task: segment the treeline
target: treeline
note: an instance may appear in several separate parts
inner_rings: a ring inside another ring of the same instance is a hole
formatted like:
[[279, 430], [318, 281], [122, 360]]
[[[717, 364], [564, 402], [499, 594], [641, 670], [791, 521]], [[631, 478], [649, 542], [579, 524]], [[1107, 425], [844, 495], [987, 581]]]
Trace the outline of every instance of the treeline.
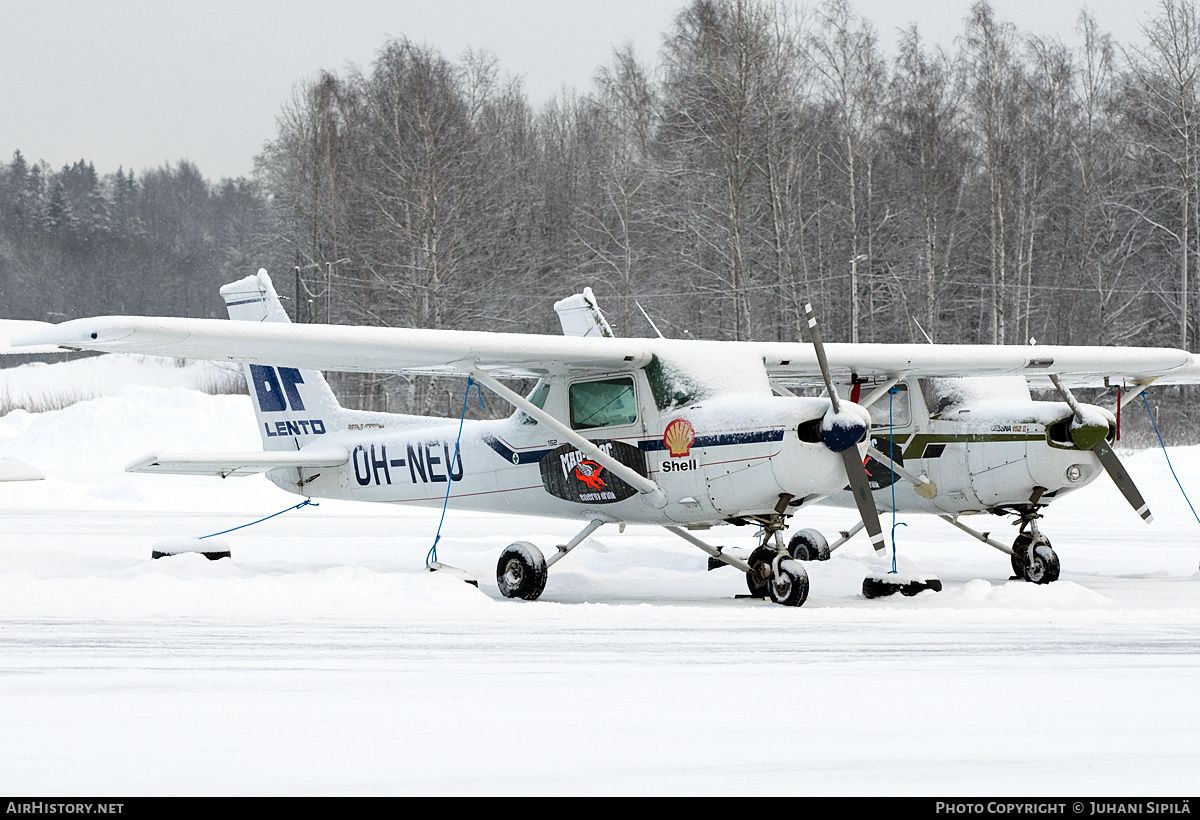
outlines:
[[[1095, 344], [1198, 346], [1194, 270], [1200, 231], [1200, 33], [1194, 0], [1159, 0], [1134, 44], [1122, 45], [1081, 12], [1077, 47], [1019, 32], [982, 0], [971, 7], [952, 51], [930, 48], [915, 29], [905, 33], [894, 56], [884, 57], [874, 28], [844, 0], [829, 0], [801, 17], [790, 3], [761, 0], [696, 0], [682, 7], [652, 67], [624, 49], [598, 70], [592, 88], [566, 94], [537, 110], [491, 58], [474, 52], [456, 61], [402, 38], [386, 43], [369, 69], [323, 74], [303, 85], [281, 113], [278, 133], [259, 159], [255, 178], [208, 186], [190, 165], [100, 179], [83, 163], [55, 173], [14, 163], [0, 170], [0, 283], [4, 298], [30, 317], [115, 310], [211, 315], [216, 285], [265, 265], [300, 321], [557, 332], [551, 302], [590, 284], [619, 334], [650, 335], [639, 304], [667, 336], [773, 340], [803, 339], [803, 303], [814, 302], [832, 340]], [[445, 389], [373, 380], [370, 403], [444, 410]]]
[[240, 178], [212, 186], [194, 165], [184, 162], [136, 174], [122, 170], [101, 177], [90, 162], [79, 161], [56, 172], [44, 163], [30, 164], [18, 150], [9, 164], [0, 166], [0, 303], [5, 317], [52, 321], [108, 313], [225, 316], [216, 288], [255, 269], [272, 242], [267, 201], [257, 183]]
[[502, 80], [498, 65], [476, 54], [457, 62], [406, 40], [389, 42], [369, 71], [321, 75], [286, 107], [277, 138], [262, 159], [262, 179], [312, 286], [316, 319], [415, 326], [554, 329], [548, 302], [590, 284], [621, 333], [650, 333], [635, 304], [640, 303], [668, 335], [739, 339], [794, 339], [801, 335], [803, 302], [813, 299], [834, 339], [920, 341], [923, 331], [940, 342], [1149, 344], [1196, 347], [1194, 264], [1198, 224], [1196, 91], [1200, 36], [1191, 0], [1164, 0], [1145, 23], [1145, 46], [1124, 49], [1081, 12], [1079, 48], [1019, 33], [982, 1], [972, 6], [953, 54], [926, 47], [915, 29], [904, 34], [895, 59], [884, 60], [873, 28], [843, 0], [824, 3], [808, 18], [793, 17], [790, 4], [731, 0], [697, 0], [682, 10], [665, 38], [656, 74], [625, 50], [598, 71], [594, 87], [531, 110], [518, 84]]

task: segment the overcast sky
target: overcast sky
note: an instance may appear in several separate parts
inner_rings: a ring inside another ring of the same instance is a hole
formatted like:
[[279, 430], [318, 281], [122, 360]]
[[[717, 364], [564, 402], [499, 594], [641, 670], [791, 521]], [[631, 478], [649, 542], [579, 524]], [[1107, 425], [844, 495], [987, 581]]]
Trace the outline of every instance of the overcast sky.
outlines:
[[[273, 135], [275, 117], [297, 83], [323, 69], [342, 73], [350, 64], [366, 68], [388, 37], [404, 36], [433, 46], [453, 60], [469, 48], [492, 51], [505, 73], [522, 77], [531, 101], [537, 106], [565, 87], [583, 89], [615, 48], [629, 41], [642, 59], [654, 59], [663, 34], [686, 1], [677, 0], [340, 0], [336, 3], [305, 0], [192, 0], [186, 4], [147, 0], [0, 0], [0, 161], [7, 161], [18, 148], [31, 161], [44, 160], [56, 168], [81, 158], [93, 161], [102, 175], [122, 167], [136, 171], [188, 158], [210, 179], [250, 174], [254, 156]], [[852, 0], [856, 9], [874, 22], [886, 50], [893, 49], [896, 30], [916, 22], [926, 41], [950, 47], [961, 32], [971, 0]], [[1082, 0], [991, 0], [998, 16], [1033, 34], [1058, 34], [1071, 44], [1079, 42], [1074, 31]], [[1101, 26], [1126, 45], [1139, 37], [1139, 26], [1157, 7], [1155, 0], [1092, 0], [1087, 3]]]

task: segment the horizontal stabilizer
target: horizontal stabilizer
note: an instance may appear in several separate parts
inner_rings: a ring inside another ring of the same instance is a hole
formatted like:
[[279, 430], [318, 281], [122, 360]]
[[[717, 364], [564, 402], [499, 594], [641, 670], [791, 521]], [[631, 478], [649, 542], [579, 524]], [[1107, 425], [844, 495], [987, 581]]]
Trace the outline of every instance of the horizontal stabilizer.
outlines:
[[125, 468], [127, 472], [142, 472], [187, 475], [202, 475], [226, 477], [249, 475], [282, 468], [306, 468], [335, 467], [347, 463], [349, 455], [345, 448], [322, 446], [293, 451], [276, 452], [220, 453], [152, 453], [133, 461]]
[[56, 344], [44, 344], [36, 346], [26, 346], [14, 348], [11, 340], [15, 337], [39, 331], [52, 331], [53, 325], [44, 322], [19, 320], [0, 319], [0, 355], [11, 354], [28, 354], [61, 353], [62, 349]]

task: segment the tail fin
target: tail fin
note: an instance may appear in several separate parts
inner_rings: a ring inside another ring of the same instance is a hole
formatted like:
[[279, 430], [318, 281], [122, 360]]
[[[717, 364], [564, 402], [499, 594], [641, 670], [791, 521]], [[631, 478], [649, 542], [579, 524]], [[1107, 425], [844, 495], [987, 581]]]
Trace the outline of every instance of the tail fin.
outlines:
[[584, 288], [583, 292], [566, 298], [555, 303], [554, 307], [560, 319], [563, 335], [583, 337], [597, 336], [610, 338], [616, 336], [600, 310], [591, 288]]
[[[312, 443], [322, 441], [323, 436], [342, 427], [344, 412], [320, 371], [258, 365], [243, 365], [244, 371], [253, 401], [265, 451], [295, 450]], [[220, 289], [231, 320], [266, 322], [290, 322], [283, 308], [266, 271], [261, 269], [256, 274], [226, 285]]]

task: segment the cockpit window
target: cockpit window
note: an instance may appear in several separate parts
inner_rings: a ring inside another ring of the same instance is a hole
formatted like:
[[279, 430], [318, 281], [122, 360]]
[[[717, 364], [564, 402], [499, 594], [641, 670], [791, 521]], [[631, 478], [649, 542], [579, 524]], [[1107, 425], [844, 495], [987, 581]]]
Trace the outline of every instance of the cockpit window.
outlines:
[[529, 395], [527, 399], [530, 403], [540, 409], [544, 409], [545, 403], [549, 393], [550, 387], [549, 382], [541, 381]]
[[596, 381], [576, 383], [570, 386], [569, 393], [571, 424], [574, 429], [585, 429], [630, 424], [636, 421], [637, 415], [633, 378], [622, 377]]
[[921, 379], [920, 383], [926, 404], [931, 414], [940, 414], [958, 403], [960, 397], [955, 390], [955, 384], [952, 380], [944, 379]]
[[[550, 384], [545, 381], [540, 381], [531, 393], [526, 397], [529, 402], [540, 409], [544, 409], [546, 401], [550, 391]], [[522, 423], [530, 425], [536, 424], [537, 421], [523, 412], [519, 412], [519, 416]]]
[[872, 428], [896, 427], [896, 428], [908, 426], [911, 420], [910, 406], [907, 385], [903, 384], [897, 384], [891, 389], [889, 409], [889, 395], [884, 395], [873, 403], [869, 408]]
[[999, 399], [1011, 399], [1015, 401], [1029, 401], [1031, 396], [1024, 376], [989, 376], [985, 377], [953, 377], [920, 379], [920, 383], [926, 406], [931, 415], [941, 414], [962, 406]]

